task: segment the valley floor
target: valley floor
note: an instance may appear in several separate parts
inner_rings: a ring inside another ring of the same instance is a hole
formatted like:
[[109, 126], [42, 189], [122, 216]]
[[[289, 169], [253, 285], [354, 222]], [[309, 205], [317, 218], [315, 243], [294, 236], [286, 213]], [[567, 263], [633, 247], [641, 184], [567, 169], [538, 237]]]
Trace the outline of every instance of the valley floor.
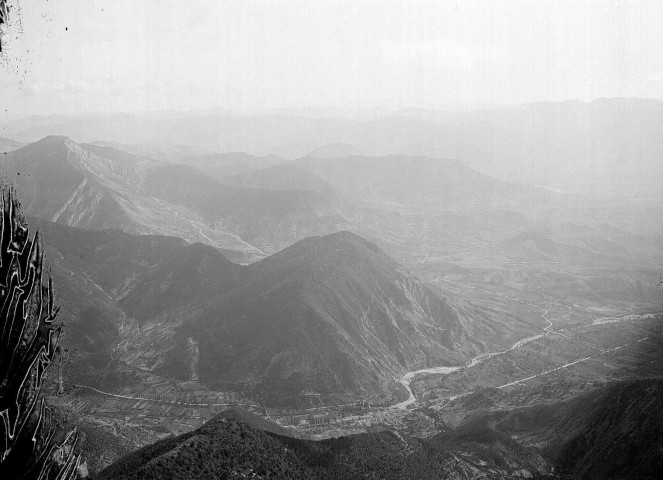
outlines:
[[473, 405], [473, 398], [477, 392], [487, 391], [493, 402], [482, 406], [492, 408], [510, 408], [542, 404], [567, 399], [615, 380], [652, 377], [663, 370], [663, 313], [646, 313], [599, 318], [580, 327], [549, 331], [518, 341], [506, 350], [477, 356], [465, 366], [420, 369], [406, 374], [400, 379], [408, 392], [408, 398], [393, 405], [375, 406], [366, 401], [356, 401], [343, 405], [331, 405], [285, 411], [266, 408], [235, 395], [203, 396], [193, 381], [188, 387], [190, 393], [156, 393], [139, 389], [132, 393], [115, 393], [82, 385], [73, 385], [64, 396], [49, 398], [51, 404], [70, 411], [90, 424], [119, 438], [132, 449], [172, 435], [188, 432], [231, 406], [241, 406], [281, 425], [299, 437], [320, 439], [389, 428], [420, 437], [428, 437], [456, 425], [482, 405]]
[[51, 403], [69, 411], [98, 428], [117, 436], [132, 449], [195, 429], [228, 407], [241, 406], [279, 424], [301, 438], [322, 439], [388, 428], [419, 437], [428, 437], [459, 425], [469, 416], [481, 409], [507, 409], [563, 401], [618, 380], [659, 377], [663, 371], [663, 304], [650, 297], [636, 302], [637, 285], [621, 298], [610, 289], [618, 276], [642, 278], [637, 265], [625, 274], [619, 273], [622, 266], [577, 265], [544, 257], [523, 262], [520, 256], [507, 251], [493, 252], [481, 240], [472, 245], [439, 242], [436, 246], [424, 239], [422, 256], [408, 251], [394, 256], [416, 276], [434, 286], [465, 318], [470, 337], [484, 339], [466, 348], [475, 350], [462, 365], [421, 365], [393, 380], [401, 386], [400, 398], [389, 398], [306, 395], [297, 408], [287, 410], [271, 408], [242, 391], [213, 391], [196, 381], [177, 382], [154, 373], [154, 358], [174, 327], [148, 323], [140, 328], [128, 321], [117, 357], [125, 369], [140, 380], [134, 386], [119, 390], [107, 385], [71, 385], [64, 396], [50, 398]]

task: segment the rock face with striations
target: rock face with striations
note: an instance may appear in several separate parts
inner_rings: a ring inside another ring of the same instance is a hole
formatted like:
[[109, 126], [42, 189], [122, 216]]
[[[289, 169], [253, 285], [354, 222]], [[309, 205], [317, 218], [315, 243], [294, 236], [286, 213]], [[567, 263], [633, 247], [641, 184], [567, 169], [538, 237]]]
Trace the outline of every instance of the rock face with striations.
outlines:
[[50, 136], [0, 156], [0, 175], [14, 184], [27, 214], [69, 226], [91, 229], [117, 228], [133, 234], [175, 235], [191, 242], [206, 243], [222, 250], [233, 258], [245, 261], [264, 256], [263, 248], [274, 251], [306, 236], [335, 231], [348, 224], [335, 204], [315, 191], [299, 188], [300, 184], [292, 183], [293, 188], [278, 190], [228, 185], [188, 165], [174, 165], [107, 147], [89, 144], [79, 144], [64, 136]]

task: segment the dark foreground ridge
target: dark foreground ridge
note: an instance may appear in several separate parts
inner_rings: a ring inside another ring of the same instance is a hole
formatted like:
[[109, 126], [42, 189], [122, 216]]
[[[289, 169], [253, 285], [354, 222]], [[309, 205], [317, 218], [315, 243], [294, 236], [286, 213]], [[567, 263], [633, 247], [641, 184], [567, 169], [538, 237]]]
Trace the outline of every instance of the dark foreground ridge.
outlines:
[[477, 413], [456, 428], [424, 440], [386, 430], [319, 441], [294, 438], [286, 429], [240, 409], [227, 410], [193, 432], [166, 439], [127, 455], [100, 473], [99, 479], [127, 480], [217, 478], [353, 479], [358, 478], [403, 479], [475, 478], [656, 479], [663, 467], [663, 378], [618, 382], [568, 400], [547, 405]]
[[[471, 472], [484, 478], [500, 478], [520, 475], [544, 478], [550, 473], [550, 466], [538, 455], [526, 451], [513, 442], [495, 442], [493, 446], [508, 460], [497, 459], [487, 450], [476, 447], [476, 452], [460, 456], [453, 450], [439, 447], [436, 443], [409, 437], [388, 431], [342, 437], [319, 441], [310, 441], [291, 437], [279, 427], [249, 413], [239, 410], [231, 410], [216, 417], [193, 432], [160, 441], [124, 457], [100, 473], [98, 478], [120, 480], [231, 478], [324, 479], [354, 479], [358, 478], [411, 479], [465, 478], [465, 472]], [[517, 460], [521, 463], [516, 468], [509, 466]]]
[[595, 479], [619, 478], [646, 479], [658, 478], [663, 469], [663, 378], [616, 382], [563, 402], [528, 407], [476, 416], [451, 434], [439, 434], [439, 440], [463, 437], [477, 442], [480, 432], [485, 432], [488, 426], [495, 432], [525, 439], [525, 444], [537, 444], [541, 449], [542, 455], [556, 466], [557, 472], [572, 478]]

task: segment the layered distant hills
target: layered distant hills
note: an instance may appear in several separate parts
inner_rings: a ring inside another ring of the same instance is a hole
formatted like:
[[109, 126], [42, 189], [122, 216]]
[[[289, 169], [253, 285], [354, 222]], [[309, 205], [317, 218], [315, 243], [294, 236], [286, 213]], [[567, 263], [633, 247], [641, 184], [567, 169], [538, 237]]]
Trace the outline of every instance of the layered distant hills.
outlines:
[[[381, 118], [358, 120], [334, 118], [309, 118], [280, 114], [251, 117], [214, 115], [180, 116], [173, 118], [145, 118], [128, 115], [92, 117], [42, 117], [10, 122], [3, 126], [3, 134], [22, 142], [32, 142], [51, 134], [66, 135], [80, 142], [107, 140], [125, 143], [133, 152], [161, 152], [163, 159], [182, 159], [182, 152], [245, 152], [256, 155], [277, 155], [290, 159], [311, 155], [320, 158], [345, 157], [358, 154], [377, 156], [396, 154], [456, 159], [490, 175], [509, 181], [536, 185], [578, 193], [611, 193], [659, 196], [656, 180], [663, 175], [660, 159], [663, 149], [660, 133], [663, 123], [663, 102], [651, 99], [613, 98], [584, 103], [579, 101], [527, 104], [518, 107], [451, 113], [412, 109], [394, 112]], [[172, 153], [165, 150], [166, 145], [174, 146]]]
[[[344, 409], [351, 424], [357, 400], [372, 416], [370, 434], [318, 442], [289, 438], [288, 431], [237, 411], [217, 418], [199, 429], [140, 450], [105, 471], [101, 478], [186, 478], [213, 475], [246, 478], [269, 474], [284, 478], [467, 478], [544, 477], [559, 473], [581, 477], [648, 478], [660, 464], [660, 379], [612, 384], [562, 403], [556, 396], [536, 396], [524, 403], [472, 404], [478, 398], [525, 395], [518, 381], [485, 391], [481, 386], [494, 383], [489, 366], [511, 380], [536, 378], [549, 357], [561, 368], [619, 368], [603, 363], [614, 350], [580, 329], [600, 320], [616, 343], [641, 313], [660, 312], [663, 221], [658, 183], [661, 176], [661, 102], [617, 99], [585, 103], [569, 102], [457, 114], [410, 110], [374, 120], [312, 119], [279, 115], [250, 118], [213, 116], [148, 119], [132, 117], [28, 119], [3, 126], [4, 132], [22, 142], [0, 139], [0, 177], [15, 188], [31, 227], [41, 232], [66, 333], [63, 343], [71, 354], [64, 362], [68, 382], [84, 387], [68, 392], [61, 401], [92, 421], [97, 407], [81, 398], [153, 402], [176, 411], [190, 394], [192, 415], [209, 399], [208, 419], [226, 402], [251, 401], [256, 409]], [[383, 424], [411, 427], [426, 416], [424, 431], [439, 433], [426, 441], [380, 430]], [[426, 372], [442, 366], [458, 366], [459, 385], [446, 384], [448, 378]], [[418, 397], [408, 408], [387, 408], [410, 394]], [[620, 346], [618, 354], [640, 361]], [[601, 353], [584, 359], [586, 348]], [[419, 371], [418, 384], [406, 382]]]
[[189, 166], [168, 164], [107, 147], [80, 145], [65, 137], [51, 136], [3, 155], [0, 161], [0, 171], [7, 181], [14, 184], [28, 214], [66, 225], [94, 229], [118, 228], [131, 233], [175, 235], [190, 241], [201, 241], [222, 249], [235, 252], [236, 258], [250, 259], [264, 255], [256, 244], [276, 250], [280, 246], [312, 234], [326, 233], [341, 229], [347, 222], [331, 201], [313, 191], [299, 189], [276, 191], [268, 189], [229, 186]]
[[232, 260], [253, 261], [308, 236], [347, 230], [369, 231], [376, 240], [396, 236], [406, 239], [409, 219], [392, 215], [484, 214], [505, 211], [526, 215], [552, 209], [571, 199], [545, 190], [511, 184], [479, 173], [457, 161], [406, 156], [325, 158], [307, 157], [290, 163], [276, 157], [255, 157], [244, 154], [225, 154], [188, 157], [177, 164], [163, 162], [106, 146], [76, 143], [66, 137], [51, 136], [2, 155], [0, 172], [17, 190], [27, 214], [66, 225], [92, 229], [117, 228], [130, 233], [174, 235], [192, 242], [203, 242], [223, 250]]
[[226, 175], [219, 177], [222, 182], [230, 185], [279, 191], [284, 190], [304, 190], [316, 192], [328, 199], [339, 200], [339, 193], [329, 183], [305, 168], [300, 167], [292, 163], [281, 163], [281, 164], [233, 175]]
[[[293, 162], [244, 154], [204, 155], [169, 164], [106, 146], [74, 143], [70, 138], [51, 136], [2, 155], [0, 168], [6, 180], [13, 182], [27, 214], [39, 219], [66, 314], [73, 325], [70, 340], [93, 356], [129, 359], [145, 371], [158, 371], [185, 381], [194, 376], [210, 386], [238, 385], [278, 403], [306, 392], [317, 395], [342, 394], [386, 398], [400, 388], [393, 380], [409, 370], [431, 366], [464, 364], [474, 353], [510, 346], [509, 341], [537, 332], [541, 323], [478, 308], [467, 302], [450, 302], [405, 271], [381, 247], [419, 263], [435, 260], [439, 276], [465, 274], [472, 271], [446, 262], [450, 248], [472, 249], [487, 257], [476, 264], [477, 273], [497, 285], [520, 285], [529, 281], [520, 273], [487, 269], [480, 262], [510, 259], [595, 266], [643, 264], [632, 279], [612, 270], [588, 277], [563, 277], [547, 290], [578, 299], [651, 300], [658, 292], [649, 282], [657, 273], [647, 265], [658, 258], [658, 236], [636, 236], [607, 224], [617, 217], [658, 230], [657, 209], [641, 209], [633, 216], [620, 200], [616, 216], [602, 204], [579, 203], [583, 198], [505, 182], [475, 171], [459, 161], [397, 155], [374, 157], [355, 155], [342, 158], [305, 157]], [[232, 170], [206, 173], [204, 168], [231, 165]], [[345, 230], [346, 226], [375, 241], [369, 242]], [[148, 325], [129, 335], [126, 325]], [[235, 263], [255, 262], [245, 268]], [[289, 247], [270, 257], [266, 254]]]
[[211, 176], [218, 178], [222, 178], [225, 176], [242, 174], [270, 167], [284, 162], [284, 159], [276, 155], [260, 156], [255, 156], [240, 152], [233, 152], [229, 153], [220, 153], [188, 156], [182, 159], [178, 163], [193, 166]]
[[153, 168], [143, 182], [142, 189], [146, 194], [166, 201], [172, 204], [181, 205], [201, 214], [206, 221], [212, 224], [219, 230], [233, 233], [253, 244], [262, 246], [283, 243], [290, 243], [297, 239], [323, 232], [333, 232], [343, 228], [347, 221], [329, 200], [314, 191], [300, 189], [286, 190], [272, 190], [238, 187], [225, 185], [192, 167], [181, 165], [166, 165]]
[[327, 158], [306, 157], [292, 162], [332, 185], [347, 198], [364, 202], [375, 208], [387, 211], [411, 212], [432, 214], [448, 211], [460, 213], [474, 213], [478, 211], [505, 210], [532, 212], [542, 208], [549, 208], [559, 202], [568, 201], [565, 197], [543, 189], [531, 188], [498, 180], [478, 172], [457, 160], [395, 155], [376, 157], [354, 155], [349, 157]]

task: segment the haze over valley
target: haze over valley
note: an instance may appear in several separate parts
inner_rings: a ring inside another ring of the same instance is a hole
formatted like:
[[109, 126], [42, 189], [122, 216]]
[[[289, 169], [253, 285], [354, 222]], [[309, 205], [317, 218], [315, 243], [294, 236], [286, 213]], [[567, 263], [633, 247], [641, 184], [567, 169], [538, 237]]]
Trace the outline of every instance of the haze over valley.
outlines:
[[[4, 192], [1, 242], [3, 343], [14, 334], [21, 355], [38, 336], [45, 345], [18, 389], [33, 388], [46, 402], [25, 425], [39, 429], [45, 418], [59, 447], [47, 457], [75, 477], [106, 479], [276, 478], [485, 479], [654, 479], [663, 471], [663, 120], [661, 8], [632, 2], [583, 3], [541, 2], [532, 5], [386, 1], [379, 11], [367, 7], [375, 2], [321, 2], [320, 10], [296, 1], [220, 6], [210, 1], [171, 16], [178, 5], [80, 5], [75, 17], [65, 16], [70, 7], [46, 5], [42, 16], [26, 5], [20, 36], [4, 35], [1, 61], [23, 66], [22, 48], [42, 59], [0, 83], [0, 183]], [[11, 375], [15, 353], [0, 356], [1, 371]], [[50, 275], [58, 315], [53, 322], [47, 279]], [[23, 411], [13, 398], [0, 416]], [[6, 455], [15, 435], [5, 425]], [[35, 331], [21, 325], [37, 317]], [[30, 447], [43, 441], [21, 436]], [[1, 32], [18, 24], [2, 21]], [[48, 42], [35, 34], [41, 24]]]
[[[5, 140], [0, 169], [6, 184], [13, 184], [31, 226], [42, 234], [66, 328], [65, 393], [51, 402], [85, 424], [90, 438], [102, 437], [110, 449], [103, 455], [89, 452], [89, 467], [96, 472], [123, 453], [172, 433], [186, 433], [227, 405], [244, 406], [282, 426], [287, 435], [315, 439], [388, 429], [421, 438], [472, 427], [485, 415], [580, 401], [600, 388], [633, 388], [623, 382], [660, 375], [663, 247], [661, 196], [654, 187], [644, 189], [640, 171], [629, 169], [630, 178], [620, 175], [620, 157], [615, 151], [614, 131], [595, 138], [592, 183], [575, 189], [549, 173], [570, 167], [558, 146], [572, 143], [567, 137], [536, 143], [542, 163], [519, 177], [500, 167], [502, 179], [490, 174], [490, 165], [473, 168], [483, 154], [406, 148], [392, 134], [421, 138], [421, 127], [404, 134], [405, 125], [430, 121], [431, 112], [409, 112], [383, 120], [372, 120], [353, 138], [330, 135], [329, 124], [350, 124], [345, 120], [316, 120], [298, 135], [312, 150], [298, 158], [255, 141], [258, 136], [276, 145], [292, 144], [291, 129], [256, 118], [235, 120], [254, 122], [248, 151], [214, 151], [222, 145], [185, 137], [170, 139], [190, 146], [161, 143], [133, 143], [146, 137], [93, 137], [98, 119], [21, 122], [22, 132], [5, 128], [22, 142]], [[571, 102], [513, 108], [513, 118], [534, 111], [544, 117], [568, 119], [576, 110], [630, 111], [631, 128], [658, 119], [660, 101], [615, 99], [579, 105]], [[173, 124], [233, 137], [215, 118], [203, 117], [149, 123], [153, 137], [166, 139]], [[518, 467], [551, 474], [560, 461], [571, 470], [584, 466], [543, 449], [535, 464], [513, 460]], [[507, 145], [503, 135], [494, 140], [512, 151], [499, 153], [516, 165], [524, 144]], [[501, 471], [474, 454], [469, 464], [483, 473]], [[557, 425], [533, 425], [533, 437], [551, 435]], [[536, 439], [515, 437], [514, 449], [540, 445]], [[467, 117], [510, 117], [503, 111], [468, 113]], [[453, 137], [459, 146], [458, 130], [438, 131], [436, 140]], [[455, 451], [470, 448], [446, 439]], [[307, 123], [307, 118], [291, 117], [292, 125]], [[465, 128], [475, 136], [487, 132]]]

